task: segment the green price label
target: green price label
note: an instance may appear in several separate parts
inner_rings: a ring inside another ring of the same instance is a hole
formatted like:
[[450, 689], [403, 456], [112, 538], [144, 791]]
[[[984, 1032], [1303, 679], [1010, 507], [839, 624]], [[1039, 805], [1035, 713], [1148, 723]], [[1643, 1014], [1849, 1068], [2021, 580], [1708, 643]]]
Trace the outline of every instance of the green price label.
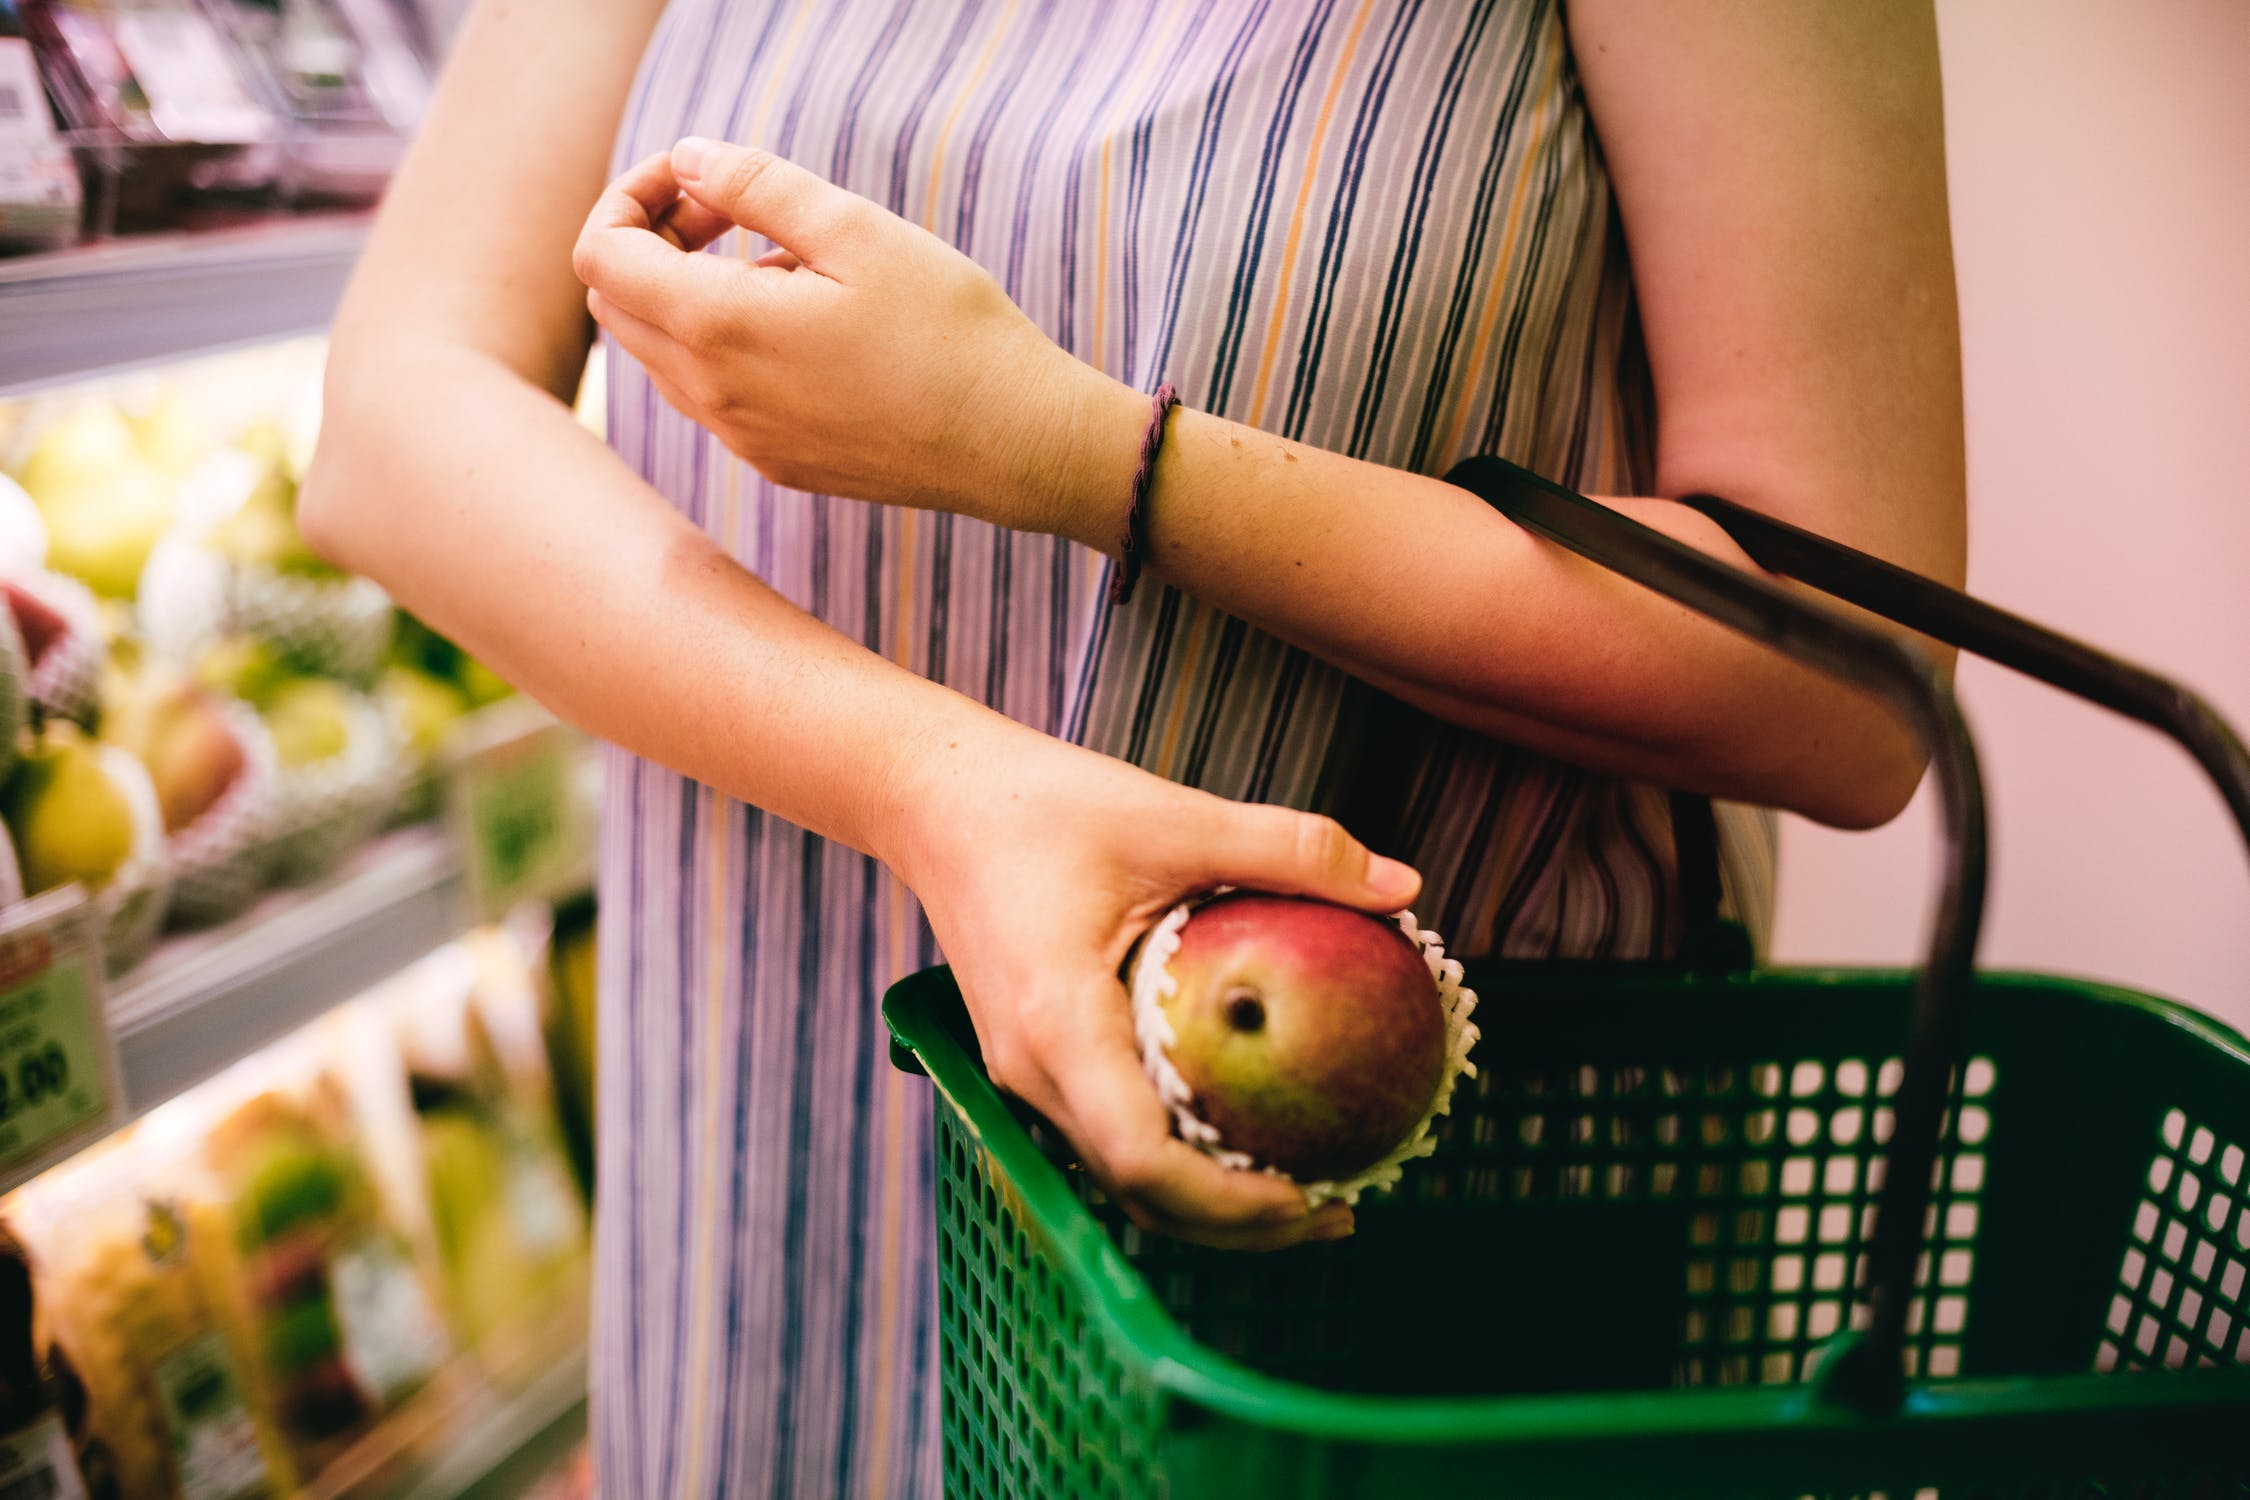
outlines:
[[0, 931], [0, 1178], [26, 1175], [61, 1147], [107, 1126], [115, 1101], [110, 1065], [111, 1049], [101, 996], [101, 964], [88, 911], [75, 901], [59, 908], [40, 903]]
[[552, 723], [482, 748], [461, 763], [456, 783], [457, 825], [465, 841], [470, 888], [480, 916], [496, 917], [521, 900], [557, 897], [571, 883], [583, 879], [591, 856], [591, 815], [578, 780], [584, 745], [577, 736]]

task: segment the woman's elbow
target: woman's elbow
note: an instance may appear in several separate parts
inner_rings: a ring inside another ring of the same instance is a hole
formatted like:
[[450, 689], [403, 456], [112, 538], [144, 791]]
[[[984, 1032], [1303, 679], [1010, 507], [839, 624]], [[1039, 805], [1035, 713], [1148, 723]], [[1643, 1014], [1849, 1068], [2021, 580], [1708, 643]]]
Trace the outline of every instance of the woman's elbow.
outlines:
[[1909, 806], [1927, 768], [1929, 756], [1903, 725], [1890, 724], [1881, 732], [1866, 736], [1845, 751], [1826, 756], [1793, 810], [1826, 826], [1848, 831], [1872, 830], [1890, 822]]
[[358, 390], [349, 353], [332, 349], [324, 386], [321, 434], [297, 493], [297, 525], [311, 551], [332, 565], [353, 572], [370, 572], [363, 542], [370, 499], [361, 480], [368, 466], [356, 456], [364, 451], [368, 426], [380, 420]]

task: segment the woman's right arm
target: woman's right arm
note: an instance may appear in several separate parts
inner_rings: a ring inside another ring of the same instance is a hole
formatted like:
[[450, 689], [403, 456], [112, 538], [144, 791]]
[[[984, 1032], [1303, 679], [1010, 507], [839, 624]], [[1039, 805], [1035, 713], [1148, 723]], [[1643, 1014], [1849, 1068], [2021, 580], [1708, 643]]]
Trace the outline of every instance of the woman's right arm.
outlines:
[[889, 863], [921, 897], [968, 1000], [994, 1078], [1051, 1118], [1138, 1221], [1216, 1243], [1268, 1247], [1340, 1229], [1348, 1210], [1308, 1215], [1301, 1195], [1263, 1175], [1227, 1171], [1170, 1136], [1168, 1114], [1139, 1069], [1118, 968], [1133, 938], [1182, 895], [1220, 883], [1299, 891], [1381, 910], [1413, 899], [1412, 873], [1377, 861], [1324, 818], [1221, 801], [1039, 734], [875, 655], [775, 595], [576, 423], [566, 402], [582, 370], [589, 324], [572, 250], [581, 233], [648, 225], [632, 194], [603, 190], [613, 135], [660, 0], [485, 0], [465, 26], [426, 123], [387, 197], [333, 329], [322, 436], [298, 503], [306, 537], [324, 556], [384, 583], [400, 601], [566, 718], [635, 752]]
[[[425, 124], [389, 193], [333, 328], [322, 437], [300, 499], [300, 521], [316, 550], [387, 585], [400, 600], [561, 714], [599, 734], [866, 851], [874, 845], [863, 818], [876, 798], [838, 795], [836, 783], [881, 784], [884, 754], [917, 704], [911, 684], [765, 591], [573, 419], [567, 403], [582, 370], [590, 330], [570, 253], [590, 205], [601, 195], [617, 121], [660, 0], [490, 1], [467, 21]], [[774, 752], [825, 731], [837, 753], [817, 759]], [[772, 692], [781, 662], [791, 663], [794, 691]]]

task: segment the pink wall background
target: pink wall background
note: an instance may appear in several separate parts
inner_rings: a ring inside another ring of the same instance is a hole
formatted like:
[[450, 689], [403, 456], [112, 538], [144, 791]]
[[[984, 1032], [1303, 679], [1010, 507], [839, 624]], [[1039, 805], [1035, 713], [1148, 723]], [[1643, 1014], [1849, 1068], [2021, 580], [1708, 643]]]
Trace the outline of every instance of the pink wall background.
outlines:
[[[2250, 734], [2250, 5], [2238, 0], [1938, 0], [1967, 399], [1972, 591], [2196, 686]], [[2193, 1003], [2250, 1032], [2250, 856], [2191, 762], [2155, 735], [2024, 680], [1972, 663], [1961, 672], [1961, 694], [1985, 760], [1995, 848], [1982, 962], [2113, 978]], [[1918, 943], [1934, 861], [1935, 809], [1927, 789], [1900, 820], [1875, 834], [1842, 835], [1785, 819], [1775, 956], [1783, 961], [1897, 962]]]

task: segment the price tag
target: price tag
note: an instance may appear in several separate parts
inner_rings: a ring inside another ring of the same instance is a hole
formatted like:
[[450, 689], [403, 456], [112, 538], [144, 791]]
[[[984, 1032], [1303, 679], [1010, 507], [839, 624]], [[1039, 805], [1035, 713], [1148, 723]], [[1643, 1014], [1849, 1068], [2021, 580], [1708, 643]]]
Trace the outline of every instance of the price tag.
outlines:
[[98, 916], [74, 887], [24, 903], [0, 915], [0, 1188], [22, 1181], [110, 1128], [120, 1103], [115, 1056], [104, 1010]]
[[532, 716], [511, 703], [506, 714], [475, 735], [458, 760], [452, 778], [453, 824], [462, 843], [472, 903], [479, 918], [493, 921], [524, 900], [556, 900], [583, 888], [591, 875], [595, 816], [587, 782], [588, 752], [584, 737], [543, 713]]

